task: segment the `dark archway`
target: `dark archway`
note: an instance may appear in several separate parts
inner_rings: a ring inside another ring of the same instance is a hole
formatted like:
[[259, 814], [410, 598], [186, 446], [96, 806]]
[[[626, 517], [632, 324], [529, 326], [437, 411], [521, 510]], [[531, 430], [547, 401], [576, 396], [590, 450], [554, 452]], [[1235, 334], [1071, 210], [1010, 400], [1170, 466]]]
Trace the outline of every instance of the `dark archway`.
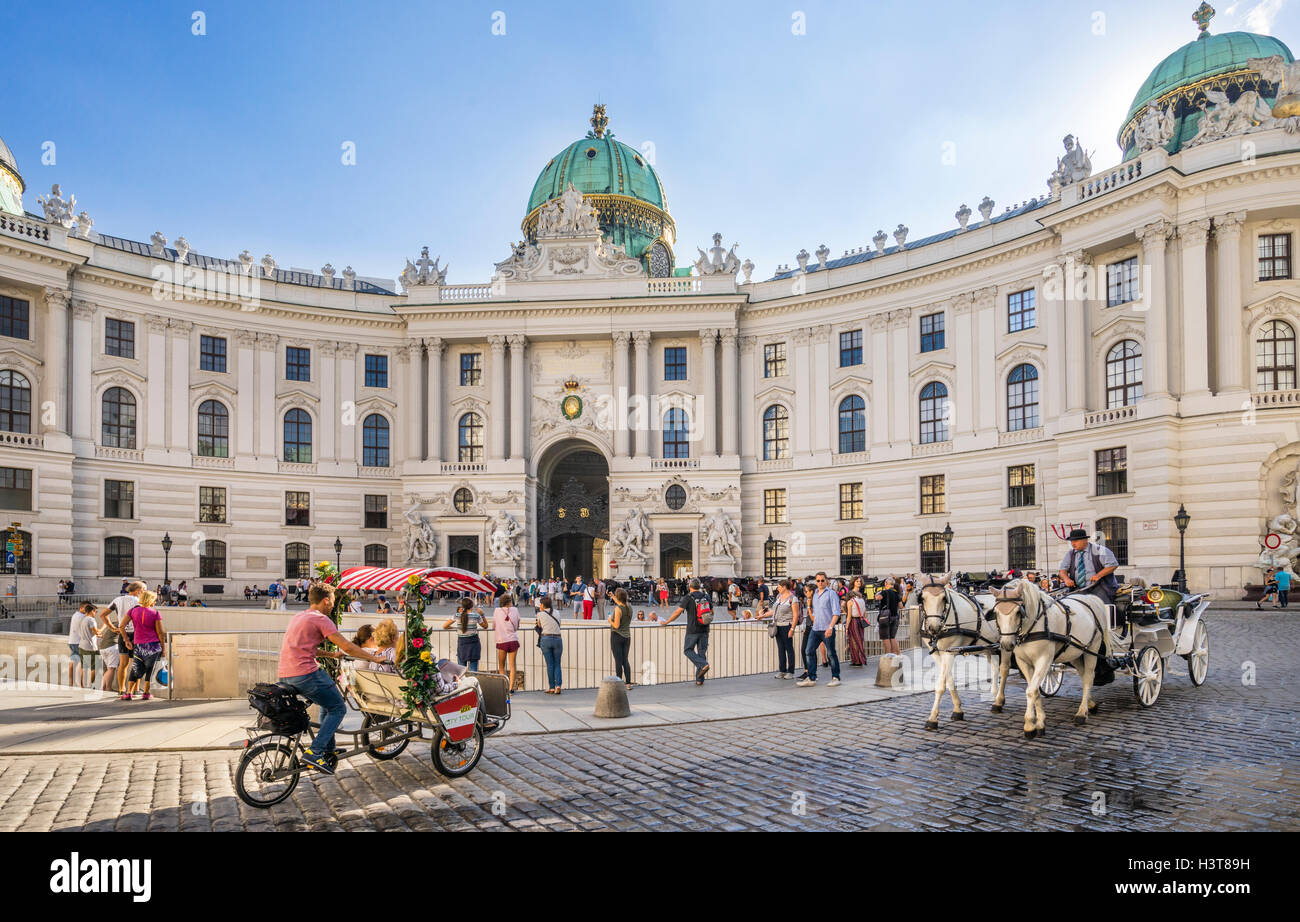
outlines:
[[589, 581], [595, 576], [600, 576], [605, 564], [605, 546], [609, 536], [609, 467], [604, 456], [584, 442], [566, 442], [552, 449], [538, 466], [538, 559], [540, 575], [573, 578], [579, 574]]

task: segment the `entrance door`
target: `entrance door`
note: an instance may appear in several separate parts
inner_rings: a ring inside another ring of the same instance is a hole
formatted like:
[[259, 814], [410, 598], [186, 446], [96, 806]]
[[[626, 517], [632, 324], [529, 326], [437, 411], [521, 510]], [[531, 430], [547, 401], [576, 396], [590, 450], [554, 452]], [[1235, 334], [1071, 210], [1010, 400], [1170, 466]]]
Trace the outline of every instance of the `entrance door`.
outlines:
[[449, 565], [475, 573], [479, 573], [479, 539], [477, 535], [451, 535], [448, 539]]
[[538, 478], [542, 488], [538, 500], [538, 545], [541, 553], [540, 570], [543, 575], [572, 579], [581, 574], [587, 581], [604, 574], [605, 544], [609, 535], [609, 471], [605, 458], [583, 441], [564, 442], [547, 453], [538, 466]]
[[693, 536], [689, 533], [665, 533], [660, 536], [660, 565], [659, 574], [665, 577], [676, 579], [683, 579], [693, 574]]

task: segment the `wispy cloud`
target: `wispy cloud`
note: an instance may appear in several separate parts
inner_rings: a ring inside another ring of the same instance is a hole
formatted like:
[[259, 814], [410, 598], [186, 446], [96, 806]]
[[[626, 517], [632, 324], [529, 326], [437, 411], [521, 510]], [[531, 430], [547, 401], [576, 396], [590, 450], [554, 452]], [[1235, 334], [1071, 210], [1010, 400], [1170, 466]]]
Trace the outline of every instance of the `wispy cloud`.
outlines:
[[1270, 34], [1273, 25], [1286, 0], [1262, 0], [1252, 6], [1238, 0], [1224, 11], [1227, 18], [1237, 20], [1239, 10], [1246, 7], [1241, 17], [1245, 27], [1249, 31], [1261, 34]]

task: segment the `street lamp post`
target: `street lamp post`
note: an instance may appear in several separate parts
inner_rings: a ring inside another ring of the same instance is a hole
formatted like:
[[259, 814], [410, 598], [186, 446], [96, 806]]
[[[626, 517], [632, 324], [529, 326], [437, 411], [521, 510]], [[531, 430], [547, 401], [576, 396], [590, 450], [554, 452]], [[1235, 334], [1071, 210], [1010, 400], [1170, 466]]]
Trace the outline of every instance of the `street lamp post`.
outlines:
[[166, 533], [161, 541], [161, 545], [165, 556], [165, 565], [164, 584], [169, 584], [169, 555], [173, 545], [173, 542], [168, 533]]
[[341, 557], [342, 545], [341, 538], [337, 537], [334, 543], [334, 548], [336, 552], [336, 566], [341, 572]]
[[950, 523], [946, 523], [942, 536], [945, 544], [945, 573], [951, 572], [950, 561], [950, 546], [952, 542], [954, 534], [951, 528]]
[[1181, 502], [1180, 507], [1174, 517], [1174, 521], [1179, 533], [1180, 543], [1178, 576], [1176, 585], [1179, 592], [1186, 594], [1187, 588], [1185, 566], [1185, 533], [1191, 518]]

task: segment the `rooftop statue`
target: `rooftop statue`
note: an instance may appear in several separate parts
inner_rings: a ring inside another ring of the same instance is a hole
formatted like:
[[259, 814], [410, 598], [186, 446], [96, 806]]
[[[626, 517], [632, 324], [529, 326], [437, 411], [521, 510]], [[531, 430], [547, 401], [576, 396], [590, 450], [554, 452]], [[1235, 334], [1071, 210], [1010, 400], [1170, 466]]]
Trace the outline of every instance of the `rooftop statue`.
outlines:
[[408, 259], [405, 267], [398, 279], [404, 287], [408, 289], [417, 286], [442, 285], [446, 284], [446, 277], [449, 266], [440, 266], [440, 256], [431, 260], [428, 255], [429, 249], [426, 245], [422, 249], [421, 256], [414, 264]]
[[1281, 55], [1274, 55], [1266, 58], [1252, 58], [1247, 61], [1248, 66], [1257, 71], [1265, 79], [1277, 85], [1276, 97], [1270, 113], [1274, 118], [1281, 119], [1300, 117], [1300, 61], [1286, 62]]
[[69, 230], [75, 222], [75, 208], [76, 200], [74, 195], [70, 195], [66, 200], [62, 198], [60, 185], [56, 183], [52, 187], [50, 195], [38, 197], [37, 201], [43, 208], [45, 220], [50, 223], [59, 225]]
[[733, 276], [741, 269], [741, 263], [735, 253], [738, 243], [734, 243], [730, 251], [725, 250], [721, 245], [722, 237], [721, 233], [714, 233], [713, 238], [713, 245], [707, 253], [697, 247], [701, 257], [693, 263], [699, 275], [723, 274]]
[[1138, 123], [1135, 132], [1135, 141], [1138, 152], [1143, 152], [1167, 145], [1175, 131], [1175, 118], [1171, 106], [1162, 110], [1153, 102], [1149, 102], [1145, 111]]
[[1059, 187], [1086, 180], [1092, 173], [1092, 163], [1089, 155], [1071, 133], [1067, 134], [1063, 140], [1065, 155], [1057, 158], [1057, 167], [1048, 180], [1049, 186], [1053, 186], [1053, 180]]
[[1235, 102], [1230, 101], [1226, 92], [1214, 89], [1206, 89], [1206, 102], [1201, 103], [1202, 112], [1197, 132], [1187, 143], [1187, 147], [1238, 135], [1260, 128], [1276, 127], [1276, 121], [1267, 102], [1254, 90], [1242, 92]]

